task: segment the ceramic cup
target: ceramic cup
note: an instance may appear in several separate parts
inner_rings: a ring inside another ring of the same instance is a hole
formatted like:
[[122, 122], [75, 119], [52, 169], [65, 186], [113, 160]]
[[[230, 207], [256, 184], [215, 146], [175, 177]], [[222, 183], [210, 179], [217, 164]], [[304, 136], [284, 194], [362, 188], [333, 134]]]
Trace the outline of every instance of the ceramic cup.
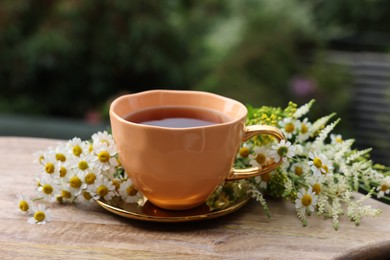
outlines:
[[[235, 100], [207, 92], [194, 91], [152, 90], [133, 94], [120, 96], [111, 103], [110, 110], [110, 118], [113, 136], [116, 143], [119, 158], [126, 172], [132, 180], [137, 189], [152, 203], [159, 207], [166, 209], [183, 210], [195, 207], [205, 202], [220, 184], [225, 181], [247, 178], [266, 173], [276, 168], [281, 162], [274, 163], [260, 169], [256, 167], [238, 170], [232, 167], [238, 151], [242, 142], [258, 134], [266, 134], [274, 136], [278, 140], [284, 139], [282, 132], [274, 127], [257, 125], [245, 127], [247, 109], [243, 104]], [[154, 126], [129, 121], [124, 119], [130, 114], [143, 110], [179, 106], [183, 106], [214, 111], [224, 115], [224, 121], [212, 125], [181, 128]]]

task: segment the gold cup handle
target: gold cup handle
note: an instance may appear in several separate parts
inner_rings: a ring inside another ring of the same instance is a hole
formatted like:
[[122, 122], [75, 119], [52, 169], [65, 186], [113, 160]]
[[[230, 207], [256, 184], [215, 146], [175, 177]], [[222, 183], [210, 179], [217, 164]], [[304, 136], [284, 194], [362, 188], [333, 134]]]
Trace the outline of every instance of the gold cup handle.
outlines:
[[[260, 168], [258, 167], [253, 167], [242, 169], [238, 169], [232, 168], [230, 175], [226, 178], [227, 181], [244, 179], [253, 177], [270, 172], [275, 169], [281, 165], [283, 161], [279, 159], [279, 162], [275, 162], [271, 164], [266, 165]], [[275, 137], [278, 141], [285, 140], [283, 133], [277, 128], [272, 126], [262, 125], [252, 125], [246, 127], [244, 136], [243, 141], [245, 141], [257, 135], [264, 134], [271, 135]]]

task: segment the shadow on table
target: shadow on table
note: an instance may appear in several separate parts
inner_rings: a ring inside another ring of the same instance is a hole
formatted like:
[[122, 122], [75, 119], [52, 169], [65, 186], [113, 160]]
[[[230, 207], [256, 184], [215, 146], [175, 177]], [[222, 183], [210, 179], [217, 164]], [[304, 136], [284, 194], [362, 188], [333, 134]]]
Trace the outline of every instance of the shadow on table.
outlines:
[[197, 232], [201, 232], [205, 230], [216, 229], [222, 226], [229, 228], [233, 228], [234, 224], [238, 224], [243, 217], [248, 214], [248, 211], [253, 211], [255, 207], [260, 207], [257, 203], [253, 201], [249, 201], [246, 205], [236, 211], [226, 215], [215, 218], [208, 219], [204, 219], [199, 221], [183, 222], [157, 222], [138, 220], [134, 219], [130, 219], [113, 214], [116, 219], [121, 222], [143, 230], [149, 230], [155, 232], [169, 232], [178, 233]]

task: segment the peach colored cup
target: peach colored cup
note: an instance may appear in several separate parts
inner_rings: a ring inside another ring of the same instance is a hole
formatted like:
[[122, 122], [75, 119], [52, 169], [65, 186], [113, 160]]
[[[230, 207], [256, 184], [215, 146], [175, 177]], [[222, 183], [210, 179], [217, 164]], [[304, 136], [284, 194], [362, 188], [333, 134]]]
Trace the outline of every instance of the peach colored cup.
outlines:
[[[154, 90], [121, 96], [112, 102], [110, 109], [110, 117], [113, 136], [116, 143], [120, 160], [125, 170], [136, 186], [152, 203], [161, 208], [179, 210], [193, 208], [205, 202], [210, 194], [224, 181], [253, 177], [270, 171], [276, 168], [281, 162], [274, 163], [260, 169], [255, 167], [242, 170], [237, 170], [232, 167], [241, 143], [257, 134], [269, 134], [280, 140], [285, 138], [279, 129], [269, 126], [255, 126], [245, 127], [247, 112], [246, 106], [237, 101], [211, 93], [195, 91]], [[151, 126], [127, 121], [123, 118], [133, 112], [158, 106], [192, 106], [216, 110], [228, 116], [230, 121], [209, 126], [182, 128], [174, 128]]]

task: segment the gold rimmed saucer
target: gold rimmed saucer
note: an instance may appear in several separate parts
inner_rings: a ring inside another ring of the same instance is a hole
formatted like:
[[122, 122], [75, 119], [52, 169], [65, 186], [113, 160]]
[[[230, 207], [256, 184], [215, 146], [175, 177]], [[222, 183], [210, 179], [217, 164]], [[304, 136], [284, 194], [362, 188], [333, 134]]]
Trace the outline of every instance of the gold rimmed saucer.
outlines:
[[222, 209], [210, 211], [209, 207], [205, 204], [189, 210], [182, 210], [178, 211], [172, 210], [166, 210], [155, 206], [148, 201], [142, 206], [135, 203], [125, 203], [121, 201], [110, 201], [108, 202], [101, 199], [96, 201], [99, 205], [108, 211], [126, 218], [155, 222], [185, 222], [198, 221], [215, 218], [229, 214], [239, 209], [249, 201], [250, 197], [248, 196], [233, 203], [229, 206]]

